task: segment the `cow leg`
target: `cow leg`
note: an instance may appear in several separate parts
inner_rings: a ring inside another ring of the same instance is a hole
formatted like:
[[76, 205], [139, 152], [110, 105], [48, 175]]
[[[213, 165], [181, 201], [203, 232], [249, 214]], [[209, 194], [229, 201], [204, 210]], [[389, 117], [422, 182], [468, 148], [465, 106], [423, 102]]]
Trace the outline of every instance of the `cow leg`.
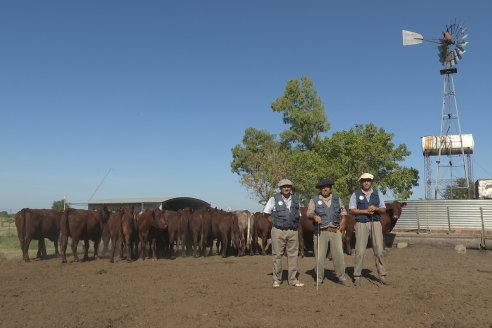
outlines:
[[88, 252], [89, 248], [90, 244], [89, 246], [89, 241], [88, 239], [84, 239], [84, 254], [83, 261], [85, 261], [89, 260]]
[[174, 244], [176, 237], [176, 232], [174, 231], [169, 232], [169, 230], [168, 229], [169, 249], [170, 255], [170, 259], [175, 259], [176, 257], [174, 251]]
[[141, 260], [145, 260], [145, 248], [146, 242], [141, 240], [140, 238], [139, 246], [139, 250], [140, 258]]
[[351, 255], [352, 254], [351, 241], [351, 237], [346, 235], [343, 239], [345, 246], [346, 253], [347, 255]]
[[157, 260], [157, 254], [156, 256], [157, 246], [157, 239], [155, 238], [153, 238], [151, 242], [152, 255], [152, 259], [155, 260]]
[[[95, 240], [94, 243], [94, 259], [98, 259], [99, 258], [99, 254], [98, 253], [99, 247], [101, 240], [100, 238], [99, 240]], [[116, 242], [115, 243], [116, 245]]]
[[222, 246], [223, 246], [221, 241], [217, 238], [216, 244], [216, 248], [215, 255], [219, 255], [221, 252]]
[[181, 255], [182, 257], [186, 257], [187, 256], [186, 252], [187, 236], [186, 230], [187, 229], [183, 228], [180, 236], [181, 240]]
[[68, 240], [68, 236], [63, 234], [61, 235], [60, 244], [62, 255], [62, 263], [66, 263], [67, 262], [66, 257], [66, 251]]
[[59, 250], [58, 245], [59, 241], [58, 237], [56, 238], [55, 238], [53, 242], [54, 244], [55, 252], [55, 256], [58, 257], [59, 255]]
[[77, 248], [79, 240], [72, 237], [72, 240], [71, 247], [74, 259], [74, 262], [79, 262], [80, 259], [79, 258], [77, 252]]
[[83, 261], [88, 261], [89, 259], [88, 253], [90, 245], [88, 239], [84, 239], [83, 242], [84, 242], [83, 245], [84, 254], [82, 260]]
[[298, 234], [299, 246], [299, 256], [300, 254], [301, 258], [304, 258], [305, 254], [304, 245], [304, 238], [303, 234], [304, 234], [301, 224], [299, 224]]
[[261, 253], [264, 257], [266, 254], [267, 239], [266, 237], [262, 237], [262, 246]]
[[224, 259], [227, 255], [227, 252], [229, 243], [228, 238], [229, 237], [225, 236], [224, 235], [222, 244], [221, 246], [221, 250], [222, 256]]
[[145, 256], [146, 242], [147, 244], [144, 234], [140, 233], [139, 235], [140, 245], [140, 256], [141, 260], [145, 260]]
[[114, 259], [116, 248], [116, 241], [115, 239], [117, 238], [111, 238], [111, 242], [112, 246], [110, 262], [113, 263], [114, 263]]
[[46, 254], [46, 248], [44, 238], [39, 238], [38, 243], [38, 248], [36, 258], [42, 259]]
[[108, 254], [109, 250], [109, 243], [111, 238], [110, 237], [109, 232], [103, 232], [102, 237], [103, 244], [102, 255], [104, 257]]
[[31, 237], [27, 237], [24, 239], [23, 248], [23, 258], [25, 262], [29, 262], [30, 260], [28, 252], [31, 240], [32, 240]]

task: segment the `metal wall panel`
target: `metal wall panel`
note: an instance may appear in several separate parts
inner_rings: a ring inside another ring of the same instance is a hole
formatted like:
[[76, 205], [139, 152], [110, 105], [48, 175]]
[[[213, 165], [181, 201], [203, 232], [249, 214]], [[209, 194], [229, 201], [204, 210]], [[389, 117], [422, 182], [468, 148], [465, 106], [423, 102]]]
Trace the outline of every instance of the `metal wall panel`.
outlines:
[[440, 230], [471, 229], [478, 230], [482, 229], [482, 216], [485, 230], [492, 230], [492, 200], [413, 200], [407, 201], [407, 205], [403, 210], [401, 215], [394, 229], [415, 230], [419, 228], [422, 230]]

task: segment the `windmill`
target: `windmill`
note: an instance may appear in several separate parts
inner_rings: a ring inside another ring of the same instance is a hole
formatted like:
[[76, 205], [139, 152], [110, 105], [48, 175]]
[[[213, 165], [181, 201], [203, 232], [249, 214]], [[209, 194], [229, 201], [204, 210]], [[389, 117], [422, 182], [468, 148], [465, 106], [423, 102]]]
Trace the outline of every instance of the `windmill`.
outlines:
[[[420, 33], [402, 30], [403, 46], [412, 45], [428, 42], [437, 44], [439, 61], [442, 65], [440, 73], [444, 78], [444, 83], [439, 136], [422, 136], [422, 149], [424, 157], [426, 192], [425, 199], [454, 198], [458, 194], [464, 194], [471, 199], [472, 164], [471, 157], [473, 153], [474, 143], [472, 134], [462, 134], [453, 76], [457, 71], [456, 66], [466, 51], [464, 47], [468, 46], [466, 27], [454, 19], [445, 29], [442, 33], [442, 37], [438, 39], [425, 39]], [[437, 156], [435, 180], [433, 179], [430, 161], [430, 156]], [[460, 191], [455, 189], [466, 189]]]

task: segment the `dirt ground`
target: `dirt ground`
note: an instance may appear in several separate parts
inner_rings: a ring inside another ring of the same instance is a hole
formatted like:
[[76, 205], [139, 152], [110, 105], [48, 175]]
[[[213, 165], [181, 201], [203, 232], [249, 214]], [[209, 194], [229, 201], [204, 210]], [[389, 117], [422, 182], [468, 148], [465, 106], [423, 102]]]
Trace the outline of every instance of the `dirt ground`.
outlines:
[[[362, 286], [348, 288], [327, 279], [317, 290], [313, 278], [314, 257], [299, 259], [300, 279], [307, 285], [302, 288], [291, 287], [284, 281], [280, 288], [272, 289], [271, 256], [221, 257], [167, 259], [109, 263], [106, 259], [77, 263], [62, 264], [59, 258], [24, 263], [19, 260], [0, 260], [0, 327], [328, 327], [492, 327], [492, 251], [467, 250], [466, 254], [459, 254], [452, 248], [438, 248], [415, 246], [402, 249], [391, 248], [385, 255], [390, 287], [377, 284], [372, 250], [368, 249], [365, 259]], [[352, 276], [354, 256], [346, 256], [347, 273]], [[326, 273], [329, 279], [334, 279], [333, 264], [327, 260]]]

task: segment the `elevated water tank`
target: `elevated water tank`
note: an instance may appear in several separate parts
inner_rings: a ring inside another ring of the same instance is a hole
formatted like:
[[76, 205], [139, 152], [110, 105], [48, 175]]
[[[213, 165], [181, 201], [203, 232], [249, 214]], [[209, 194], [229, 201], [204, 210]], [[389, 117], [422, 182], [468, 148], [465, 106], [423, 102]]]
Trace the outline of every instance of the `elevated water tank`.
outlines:
[[462, 153], [462, 144], [463, 146], [464, 154], [473, 154], [474, 146], [474, 142], [472, 134], [462, 134], [460, 138], [460, 135], [436, 136], [426, 136], [422, 137], [422, 151], [425, 156], [434, 156], [439, 155], [439, 149], [441, 154], [442, 155], [458, 155]]

